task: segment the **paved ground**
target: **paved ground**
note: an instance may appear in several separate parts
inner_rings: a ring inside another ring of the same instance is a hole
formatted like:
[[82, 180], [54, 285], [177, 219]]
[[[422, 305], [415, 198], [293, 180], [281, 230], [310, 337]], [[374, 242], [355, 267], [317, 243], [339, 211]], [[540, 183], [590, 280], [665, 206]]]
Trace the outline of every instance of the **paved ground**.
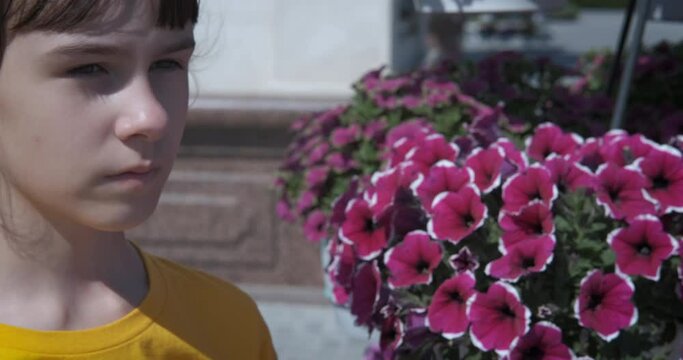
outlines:
[[252, 296], [256, 301], [271, 332], [274, 344], [280, 360], [345, 360], [362, 359], [364, 350], [370, 342], [365, 331], [353, 326], [347, 310], [336, 308], [327, 302], [322, 295], [322, 288], [251, 285], [240, 285], [240, 287]]
[[346, 313], [335, 309], [329, 305], [301, 304], [268, 302], [258, 302], [259, 307], [270, 329], [275, 347], [280, 360], [342, 360], [361, 359], [368, 342], [358, 330], [342, 326], [340, 320]]

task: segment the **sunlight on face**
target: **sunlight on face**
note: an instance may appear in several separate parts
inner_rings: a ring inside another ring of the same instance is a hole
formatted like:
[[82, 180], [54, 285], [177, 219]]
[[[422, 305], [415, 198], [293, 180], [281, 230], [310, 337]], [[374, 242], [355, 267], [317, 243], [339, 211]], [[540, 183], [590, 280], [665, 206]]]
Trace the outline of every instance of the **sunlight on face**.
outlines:
[[185, 123], [188, 103], [187, 68], [194, 44], [191, 24], [180, 30], [154, 28], [150, 9], [146, 9], [129, 18], [114, 31], [103, 33], [59, 33], [35, 31], [16, 35], [7, 46], [0, 71], [0, 170], [9, 188], [45, 215], [100, 230], [113, 231], [125, 230], [144, 221], [154, 209], [177, 152]]

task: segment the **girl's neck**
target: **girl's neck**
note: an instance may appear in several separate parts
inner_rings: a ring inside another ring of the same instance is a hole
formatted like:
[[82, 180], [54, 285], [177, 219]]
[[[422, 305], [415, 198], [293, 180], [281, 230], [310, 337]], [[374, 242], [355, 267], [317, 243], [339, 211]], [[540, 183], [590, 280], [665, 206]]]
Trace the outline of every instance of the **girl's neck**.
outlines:
[[[46, 216], [32, 207], [28, 201], [21, 201], [14, 196], [11, 216], [7, 211], [7, 207], [2, 207], [2, 219], [12, 219], [4, 225], [10, 230], [0, 232], [0, 295], [0, 313], [0, 323], [22, 326], [31, 328], [57, 330], [88, 327], [117, 319], [141, 302], [148, 290], [147, 278], [143, 262], [137, 251], [125, 238], [123, 232], [108, 232], [96, 230]], [[36, 309], [53, 309], [47, 313], [36, 313]], [[92, 308], [86, 304], [110, 304]], [[92, 314], [82, 312], [90, 308], [97, 310]], [[31, 319], [31, 314], [38, 314], [35, 319]], [[1, 309], [13, 309], [6, 312]]]

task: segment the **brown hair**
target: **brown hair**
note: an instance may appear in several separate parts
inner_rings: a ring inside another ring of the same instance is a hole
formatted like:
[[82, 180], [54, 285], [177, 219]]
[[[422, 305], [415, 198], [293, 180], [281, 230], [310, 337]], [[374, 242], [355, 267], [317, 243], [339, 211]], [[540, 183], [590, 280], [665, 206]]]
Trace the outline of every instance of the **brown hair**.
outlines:
[[[6, 47], [14, 34], [37, 30], [63, 32], [75, 31], [80, 29], [96, 20], [124, 17], [133, 10], [135, 0], [0, 0], [0, 64]], [[193, 24], [197, 23], [199, 0], [137, 0], [141, 1], [149, 1], [157, 10], [156, 26], [166, 28], [182, 28], [189, 22]]]

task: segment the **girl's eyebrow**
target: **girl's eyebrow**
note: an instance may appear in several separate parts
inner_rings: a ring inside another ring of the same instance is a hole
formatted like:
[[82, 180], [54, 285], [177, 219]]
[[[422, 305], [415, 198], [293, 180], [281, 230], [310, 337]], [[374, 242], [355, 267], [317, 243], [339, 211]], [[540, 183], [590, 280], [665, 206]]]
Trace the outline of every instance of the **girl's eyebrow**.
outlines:
[[[72, 56], [95, 55], [114, 55], [124, 53], [126, 52], [125, 48], [117, 45], [110, 45], [98, 43], [80, 42], [57, 47], [47, 53], [46, 56]], [[195, 46], [195, 41], [193, 37], [189, 37], [163, 47], [160, 52], [164, 54], [171, 53], [183, 50], [193, 49]]]

